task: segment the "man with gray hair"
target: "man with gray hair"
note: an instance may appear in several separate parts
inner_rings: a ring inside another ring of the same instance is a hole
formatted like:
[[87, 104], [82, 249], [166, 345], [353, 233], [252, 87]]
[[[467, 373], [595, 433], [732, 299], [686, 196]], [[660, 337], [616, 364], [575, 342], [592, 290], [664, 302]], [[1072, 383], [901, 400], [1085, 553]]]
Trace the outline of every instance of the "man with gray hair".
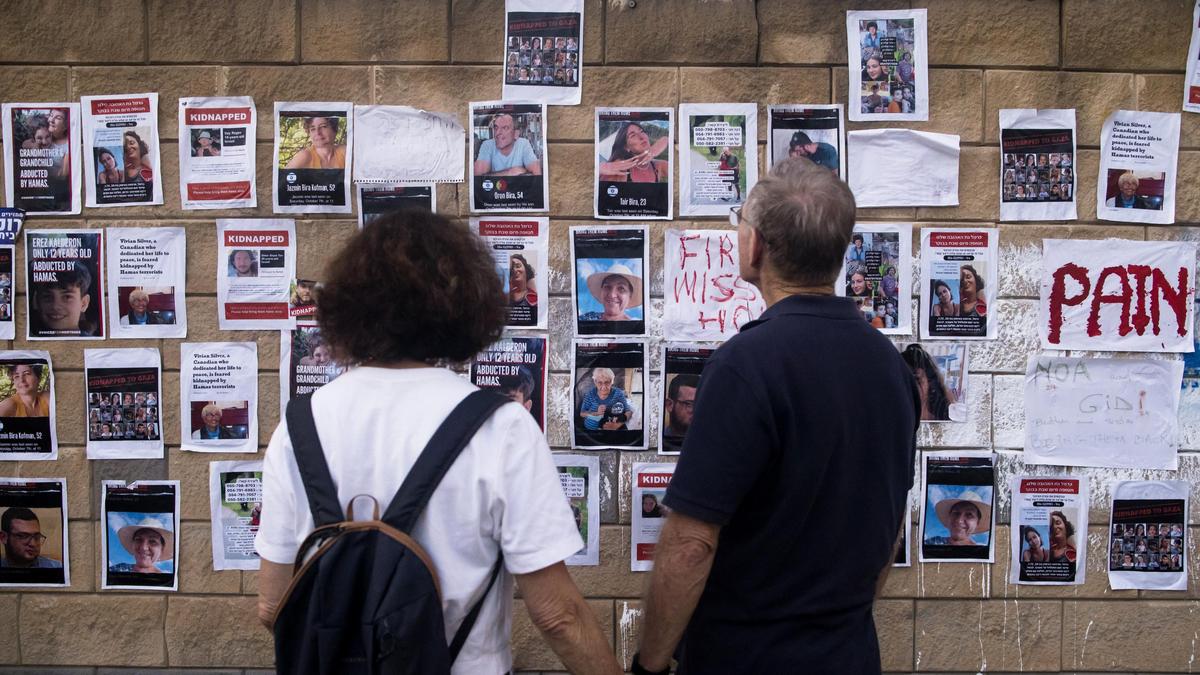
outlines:
[[[852, 299], [835, 297], [834, 285], [855, 220], [855, 202], [849, 188], [831, 172], [801, 157], [784, 160], [753, 188], [742, 210], [733, 209], [741, 275], [760, 289], [769, 308], [716, 351], [701, 374], [693, 421], [684, 440], [681, 457], [663, 502], [671, 511], [655, 550], [655, 567], [647, 593], [641, 647], [634, 660], [633, 673], [666, 673], [673, 653], [679, 659], [678, 673], [880, 673], [881, 665], [872, 612], [874, 597], [894, 556], [899, 527], [908, 525], [907, 495], [912, 484], [920, 400], [914, 379], [892, 343], [864, 321]], [[870, 387], [846, 373], [871, 373]]]

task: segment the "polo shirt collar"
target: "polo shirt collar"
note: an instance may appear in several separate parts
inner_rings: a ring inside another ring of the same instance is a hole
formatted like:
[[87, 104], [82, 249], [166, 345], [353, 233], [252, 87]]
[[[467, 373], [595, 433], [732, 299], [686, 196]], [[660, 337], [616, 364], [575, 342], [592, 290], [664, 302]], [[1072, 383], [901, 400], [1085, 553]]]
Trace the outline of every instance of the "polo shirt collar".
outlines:
[[861, 314], [853, 299], [831, 295], [791, 295], [779, 301], [770, 307], [757, 319], [742, 326], [741, 333], [778, 316], [796, 314], [814, 316], [833, 319], [846, 319], [861, 320]]

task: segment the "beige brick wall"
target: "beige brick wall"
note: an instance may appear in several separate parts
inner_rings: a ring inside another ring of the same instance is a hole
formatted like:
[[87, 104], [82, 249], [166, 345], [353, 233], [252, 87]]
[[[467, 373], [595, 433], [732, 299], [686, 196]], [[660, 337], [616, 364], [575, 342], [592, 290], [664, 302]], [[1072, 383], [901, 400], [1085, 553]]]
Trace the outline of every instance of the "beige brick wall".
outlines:
[[[928, 7], [929, 13], [931, 120], [911, 127], [962, 136], [960, 207], [864, 210], [861, 218], [932, 224], [994, 225], [997, 218], [997, 109], [1004, 107], [1075, 107], [1078, 111], [1080, 222], [1001, 225], [1000, 340], [971, 345], [971, 421], [921, 430], [923, 449], [990, 448], [1000, 451], [1002, 477], [1022, 471], [1021, 376], [1027, 354], [1036, 349], [1036, 283], [1042, 238], [1200, 239], [1200, 116], [1184, 114], [1176, 227], [1132, 226], [1096, 222], [1094, 203], [1100, 125], [1114, 108], [1178, 111], [1191, 17], [1189, 0], [664, 0], [587, 0], [583, 104], [550, 109], [552, 253], [552, 384], [560, 401], [566, 394], [570, 338], [567, 226], [592, 222], [592, 105], [676, 105], [681, 102], [840, 103], [846, 100], [844, 9]], [[503, 0], [1, 0], [5, 39], [0, 40], [0, 100], [47, 100], [148, 90], [160, 91], [165, 206], [90, 211], [75, 219], [35, 219], [29, 227], [185, 226], [188, 231], [189, 340], [256, 340], [260, 352], [261, 443], [277, 423], [278, 335], [270, 332], [220, 332], [215, 327], [214, 216], [270, 216], [270, 114], [259, 115], [259, 208], [225, 213], [181, 211], [177, 186], [176, 104], [179, 96], [252, 95], [263, 113], [276, 100], [330, 100], [413, 105], [465, 116], [467, 101], [499, 98]], [[166, 406], [167, 459], [87, 462], [83, 453], [82, 343], [50, 343], [57, 368], [61, 459], [53, 463], [0, 463], [0, 475], [65, 475], [69, 479], [73, 586], [67, 591], [0, 592], [0, 673], [10, 666], [116, 667], [245, 670], [271, 667], [271, 641], [253, 619], [254, 573], [211, 571], [207, 495], [208, 462], [239, 457], [184, 454], [178, 450], [176, 403]], [[1084, 470], [1093, 481], [1088, 582], [1080, 587], [1028, 587], [1007, 583], [1008, 504], [1000, 504], [997, 565], [922, 564], [893, 572], [876, 611], [886, 671], [1190, 672], [1196, 665], [1200, 591], [1194, 554], [1188, 593], [1110, 591], [1099, 552], [1110, 479], [1167, 476], [1167, 472]], [[174, 594], [98, 592], [98, 483], [109, 478], [182, 481], [181, 589]], [[636, 647], [643, 576], [628, 572], [630, 465], [655, 455], [605, 452], [600, 566], [572, 572], [625, 665]], [[355, 230], [352, 218], [298, 218], [299, 274], [319, 278], [324, 257]], [[518, 601], [513, 626], [515, 659], [519, 671], [561, 670]], [[1184, 455], [1178, 476], [1200, 485], [1200, 395], [1189, 388], [1184, 397]], [[110, 346], [157, 346], [163, 351], [167, 393], [178, 388], [178, 340], [118, 341]], [[466, 218], [466, 190], [441, 187], [439, 211]], [[662, 223], [654, 224], [652, 291], [661, 310]], [[567, 421], [555, 418], [547, 430], [552, 446], [568, 446]], [[1200, 524], [1200, 492], [1193, 492], [1191, 524]]]

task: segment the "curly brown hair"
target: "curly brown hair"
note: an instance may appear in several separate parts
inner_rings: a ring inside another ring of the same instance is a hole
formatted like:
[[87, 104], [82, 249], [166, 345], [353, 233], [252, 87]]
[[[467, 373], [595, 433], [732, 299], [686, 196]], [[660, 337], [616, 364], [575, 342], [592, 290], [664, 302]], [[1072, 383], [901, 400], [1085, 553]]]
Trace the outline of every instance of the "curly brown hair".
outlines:
[[483, 242], [463, 224], [423, 210], [410, 209], [386, 214], [357, 233], [327, 265], [324, 285], [317, 288], [317, 313], [323, 339], [333, 350], [337, 361], [347, 364], [368, 361], [384, 363], [406, 360], [464, 362], [499, 338], [506, 317], [507, 301], [492, 259]]

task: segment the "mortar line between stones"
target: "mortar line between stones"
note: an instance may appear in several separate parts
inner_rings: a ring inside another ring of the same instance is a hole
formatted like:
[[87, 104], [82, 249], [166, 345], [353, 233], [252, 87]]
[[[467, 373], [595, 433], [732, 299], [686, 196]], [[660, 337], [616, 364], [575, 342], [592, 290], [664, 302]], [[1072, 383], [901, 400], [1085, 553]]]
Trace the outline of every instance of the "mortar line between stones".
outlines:
[[150, 31], [149, 8], [148, 0], [143, 0], [142, 4], [143, 24], [143, 64], [149, 64], [150, 60]]

